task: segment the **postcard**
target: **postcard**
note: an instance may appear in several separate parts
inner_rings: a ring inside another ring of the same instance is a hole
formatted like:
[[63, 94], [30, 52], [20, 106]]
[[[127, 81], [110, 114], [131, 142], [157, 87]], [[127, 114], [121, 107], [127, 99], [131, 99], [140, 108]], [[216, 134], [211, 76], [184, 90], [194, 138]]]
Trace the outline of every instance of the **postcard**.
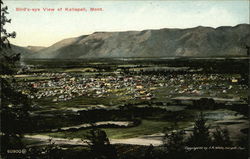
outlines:
[[124, 0], [116, 1], [54, 0], [50, 1], [42, 0], [1, 0], [1, 36], [0, 61], [1, 101], [0, 154], [3, 159], [157, 159], [209, 159], [214, 158], [245, 159], [249, 158], [249, 79], [250, 29], [249, 18], [250, 2], [246, 0], [233, 1], [229, 0], [170, 0], [152, 1], [146, 0], [130, 1]]

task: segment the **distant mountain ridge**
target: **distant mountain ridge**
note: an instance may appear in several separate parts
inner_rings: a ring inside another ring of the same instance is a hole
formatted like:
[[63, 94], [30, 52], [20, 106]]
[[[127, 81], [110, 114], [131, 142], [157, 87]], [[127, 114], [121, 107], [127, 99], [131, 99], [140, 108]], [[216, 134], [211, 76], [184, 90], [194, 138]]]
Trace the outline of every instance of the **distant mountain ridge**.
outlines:
[[16, 53], [20, 53], [22, 58], [28, 58], [30, 56], [34, 56], [34, 54], [42, 50], [43, 49], [47, 48], [46, 47], [40, 46], [31, 46], [23, 47], [15, 45], [12, 44], [11, 46], [12, 50]]
[[[192, 56], [239, 56], [246, 55], [247, 52], [245, 48], [246, 44], [250, 46], [250, 24], [240, 24], [234, 27], [228, 26], [224, 26], [216, 28], [197, 26], [199, 27], [184, 29], [167, 29], [135, 31], [115, 32], [96, 32], [92, 34], [62, 40], [46, 48], [32, 49], [26, 48], [29, 56], [25, 55], [21, 57], [25, 58], [43, 58], [48, 59], [52, 58], [67, 59], [96, 58], [128, 57], [147, 57]], [[35, 49], [37, 53], [33, 53]]]

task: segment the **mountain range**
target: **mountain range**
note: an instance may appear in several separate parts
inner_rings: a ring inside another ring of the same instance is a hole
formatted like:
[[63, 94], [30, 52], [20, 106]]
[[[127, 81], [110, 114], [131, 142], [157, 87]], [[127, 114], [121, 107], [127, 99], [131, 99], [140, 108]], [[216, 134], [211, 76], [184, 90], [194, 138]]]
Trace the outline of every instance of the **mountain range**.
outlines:
[[24, 47], [14, 46], [13, 48], [17, 51], [21, 52], [21, 58], [32, 58], [36, 59], [39, 58], [51, 59], [55, 58], [64, 59], [98, 58], [127, 57], [165, 57], [188, 56], [242, 56], [247, 55], [246, 45], [250, 46], [250, 24], [240, 24], [236, 26], [223, 26], [216, 28], [199, 26], [194, 28], [180, 29], [169, 29], [167, 28], [155, 30], [132, 31], [118, 32], [96, 32], [92, 34], [62, 40], [48, 47], [38, 47], [32, 46]]

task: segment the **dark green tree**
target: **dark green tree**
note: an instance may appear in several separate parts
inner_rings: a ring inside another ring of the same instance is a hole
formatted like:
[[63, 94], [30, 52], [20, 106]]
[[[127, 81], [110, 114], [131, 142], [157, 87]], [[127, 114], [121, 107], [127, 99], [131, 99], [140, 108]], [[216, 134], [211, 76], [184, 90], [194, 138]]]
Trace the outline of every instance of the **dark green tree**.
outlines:
[[190, 137], [188, 139], [188, 145], [191, 146], [210, 146], [211, 142], [211, 138], [209, 132], [209, 126], [206, 126], [206, 119], [204, 117], [203, 113], [201, 112], [198, 117], [196, 121], [195, 122], [194, 128], [192, 133]]
[[0, 13], [1, 17], [1, 29], [0, 48], [0, 62], [1, 60], [0, 67], [1, 67], [0, 72], [1, 76], [3, 74], [7, 75], [6, 74], [10, 75], [16, 73], [16, 65], [20, 58], [20, 54], [15, 54], [11, 48], [11, 47], [10, 43], [8, 39], [10, 38], [14, 38], [16, 37], [16, 33], [14, 32], [10, 33], [9, 34], [5, 28], [5, 26], [7, 23], [11, 23], [11, 19], [9, 19], [5, 16], [8, 14], [9, 14], [7, 6], [3, 6], [3, 4], [2, 0], [0, 1], [1, 7]]
[[147, 147], [147, 149], [145, 151], [144, 155], [144, 159], [155, 159], [154, 148], [152, 144], [151, 143], [149, 147]]
[[16, 32], [8, 33], [4, 26], [12, 21], [5, 16], [8, 14], [8, 6], [3, 6], [3, 2], [1, 0], [1, 28], [0, 49], [0, 84], [1, 88], [0, 95], [1, 99], [0, 102], [1, 128], [1, 134], [0, 132], [1, 140], [1, 153], [2, 157], [5, 156], [8, 149], [20, 149], [24, 147], [21, 141], [22, 134], [24, 133], [25, 129], [28, 124], [28, 110], [30, 105], [30, 101], [26, 95], [22, 94], [20, 90], [18, 90], [18, 86], [14, 76], [18, 71], [18, 63], [20, 59], [20, 54], [13, 51], [11, 48], [10, 41], [7, 39], [16, 37]]
[[218, 127], [214, 130], [216, 131], [212, 133], [213, 139], [213, 146], [231, 146], [232, 144], [232, 142], [231, 142], [228, 129], [224, 128], [223, 130], [221, 127]]
[[165, 147], [168, 158], [175, 159], [181, 159], [185, 158], [185, 153], [186, 155], [185, 149], [185, 145], [186, 145], [184, 137], [184, 131], [180, 130], [173, 130], [175, 131], [171, 131], [169, 134], [167, 133], [166, 132], [163, 141], [164, 147]]
[[92, 156], [95, 159], [118, 159], [116, 150], [114, 146], [110, 144], [110, 142], [106, 134], [106, 132], [100, 129], [96, 128], [92, 128], [85, 137], [89, 146]]

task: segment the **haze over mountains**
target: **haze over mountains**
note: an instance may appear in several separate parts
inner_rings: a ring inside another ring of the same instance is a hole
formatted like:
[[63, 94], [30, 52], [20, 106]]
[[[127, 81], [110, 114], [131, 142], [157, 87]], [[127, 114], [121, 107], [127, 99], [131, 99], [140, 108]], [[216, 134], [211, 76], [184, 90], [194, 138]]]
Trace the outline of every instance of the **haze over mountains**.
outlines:
[[250, 46], [250, 24], [241, 24], [233, 27], [226, 26], [215, 28], [198, 26], [200, 27], [184, 29], [166, 29], [137, 31], [115, 32], [96, 32], [92, 34], [62, 40], [47, 48], [41, 47], [33, 47], [23, 48], [15, 46], [16, 49], [22, 52], [22, 58], [43, 58], [48, 59], [52, 58], [69, 59], [94, 58], [126, 57], [166, 57], [173, 56], [171, 57], [180, 56], [238, 56], [247, 55], [246, 45]]
[[11, 46], [14, 51], [15, 52], [17, 53], [21, 53], [21, 55], [24, 59], [25, 58], [32, 55], [33, 56], [35, 56], [33, 55], [41, 50], [46, 48], [47, 47], [39, 46], [32, 46], [22, 47], [15, 45], [11, 45]]

